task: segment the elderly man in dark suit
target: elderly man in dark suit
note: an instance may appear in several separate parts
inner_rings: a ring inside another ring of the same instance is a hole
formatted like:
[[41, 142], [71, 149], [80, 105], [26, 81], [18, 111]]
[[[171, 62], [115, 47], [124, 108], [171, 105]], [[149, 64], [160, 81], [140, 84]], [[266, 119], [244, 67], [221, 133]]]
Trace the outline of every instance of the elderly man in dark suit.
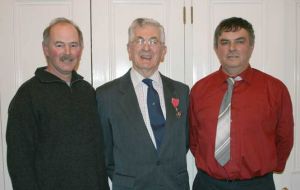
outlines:
[[165, 40], [164, 29], [156, 20], [145, 18], [135, 19], [129, 28], [129, 41], [127, 46], [129, 58], [132, 62], [132, 67], [125, 75], [102, 86], [97, 89], [97, 94], [98, 108], [104, 133], [106, 164], [107, 171], [112, 182], [112, 186], [113, 190], [185, 190], [189, 189], [189, 183], [186, 162], [186, 153], [188, 149], [188, 127], [187, 114], [189, 89], [187, 85], [178, 82], [166, 77], [159, 73], [158, 69], [159, 65], [164, 59], [167, 49], [165, 45]]

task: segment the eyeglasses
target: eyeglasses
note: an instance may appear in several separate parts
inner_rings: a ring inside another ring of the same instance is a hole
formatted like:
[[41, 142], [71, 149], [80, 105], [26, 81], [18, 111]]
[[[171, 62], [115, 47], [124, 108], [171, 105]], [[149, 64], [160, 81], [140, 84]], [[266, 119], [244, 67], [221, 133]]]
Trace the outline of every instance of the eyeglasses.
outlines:
[[151, 38], [146, 40], [146, 39], [140, 37], [133, 41], [136, 45], [143, 46], [147, 43], [150, 47], [156, 47], [162, 43], [162, 41], [161, 43], [158, 39], [154, 38]]

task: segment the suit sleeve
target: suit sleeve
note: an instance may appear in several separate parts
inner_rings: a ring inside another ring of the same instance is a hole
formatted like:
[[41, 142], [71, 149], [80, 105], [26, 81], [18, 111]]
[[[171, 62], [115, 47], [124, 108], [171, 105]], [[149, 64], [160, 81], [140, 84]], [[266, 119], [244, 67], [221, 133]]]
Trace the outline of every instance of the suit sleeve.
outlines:
[[291, 101], [290, 96], [286, 87], [284, 85], [284, 88], [281, 95], [281, 108], [279, 114], [279, 118], [277, 127], [276, 138], [277, 153], [278, 161], [277, 167], [275, 171], [278, 172], [282, 172], [284, 169], [291, 150], [293, 146], [294, 127], [293, 116], [292, 105]]
[[98, 109], [98, 112], [101, 124], [103, 135], [104, 142], [104, 146], [105, 164], [107, 173], [110, 179], [113, 180], [114, 166], [113, 144], [113, 135], [110, 122], [109, 115], [110, 111], [108, 110], [110, 109], [108, 100], [107, 100], [103, 94], [102, 95], [101, 89], [98, 88], [96, 93]]
[[37, 125], [37, 118], [35, 118], [33, 108], [31, 102], [29, 93], [24, 92], [24, 90], [19, 91], [13, 99], [10, 105], [8, 113], [8, 117], [6, 137], [7, 145], [7, 162], [9, 174], [10, 175], [13, 187], [14, 190], [38, 190], [38, 186], [36, 178], [35, 167], [35, 141]]
[[[188, 116], [187, 115], [186, 124], [186, 152], [188, 152], [189, 148], [189, 131], [190, 129]], [[186, 95], [187, 107], [187, 111], [188, 113], [189, 105], [189, 91], [190, 93], [189, 87], [186, 88], [186, 93], [185, 93]]]
[[[97, 157], [97, 166], [99, 167], [97, 171], [98, 172], [99, 180], [99, 186], [101, 190], [109, 190], [108, 179], [105, 163], [104, 149], [104, 145], [102, 128], [100, 123], [99, 116], [97, 109], [97, 105], [96, 100], [93, 101], [95, 101], [93, 105], [95, 105], [90, 109], [95, 109], [95, 118], [97, 121], [97, 128], [96, 133], [97, 131], [96, 138], [96, 147]], [[94, 93], [94, 97], [96, 97], [95, 95]]]
[[195, 114], [195, 110], [194, 109], [195, 103], [193, 99], [193, 92], [192, 90], [190, 94], [189, 105], [189, 123], [190, 127], [189, 132], [189, 145], [191, 153], [195, 156], [196, 151], [197, 147], [197, 119]]

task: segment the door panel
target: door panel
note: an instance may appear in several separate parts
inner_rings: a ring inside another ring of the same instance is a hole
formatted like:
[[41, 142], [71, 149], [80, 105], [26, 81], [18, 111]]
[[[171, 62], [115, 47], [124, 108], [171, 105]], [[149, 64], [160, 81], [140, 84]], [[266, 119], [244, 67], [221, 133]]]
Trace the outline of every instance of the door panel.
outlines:
[[114, 0], [106, 0], [100, 1], [96, 0], [92, 0], [92, 19], [93, 32], [92, 30], [93, 48], [92, 58], [93, 66], [93, 72], [94, 86], [97, 87], [104, 83], [121, 76], [126, 73], [131, 66], [131, 62], [129, 61], [127, 52], [128, 32], [128, 27], [135, 18], [142, 17], [148, 17], [156, 19], [165, 27], [166, 39], [166, 43], [168, 50], [164, 63], [161, 64], [160, 71], [164, 74], [180, 81], [184, 81], [184, 48], [184, 38], [183, 34], [184, 30], [182, 22], [182, 13], [181, 13], [183, 1], [163, 0], [157, 0], [153, 1], [147, 0], [125, 0], [120, 1]]
[[215, 28], [220, 21], [226, 18], [234, 16], [246, 18], [252, 23], [255, 31], [255, 48], [250, 63], [252, 67], [259, 69], [276, 77], [283, 81], [289, 89], [294, 106], [295, 128], [295, 141], [293, 150], [289, 158], [285, 171], [281, 174], [274, 174], [276, 189], [280, 190], [284, 187], [295, 190], [299, 188], [300, 156], [299, 115], [299, 80], [300, 73], [299, 66], [299, 52], [300, 42], [299, 37], [300, 33], [299, 0], [206, 0], [193, 1], [194, 10], [194, 19], [192, 39], [188, 39], [193, 43], [193, 62], [186, 62], [187, 72], [194, 74], [190, 79], [192, 84], [207, 75], [218, 69], [220, 65], [213, 49], [213, 37]]
[[[185, 82], [185, 52], [184, 37], [185, 27], [183, 23], [183, 7], [186, 1], [162, 0], [125, 0], [120, 1], [112, 0], [108, 0], [102, 1], [92, 0], [92, 21], [93, 31], [92, 29], [93, 49], [92, 58], [94, 86], [95, 88], [126, 73], [132, 64], [129, 60], [126, 46], [128, 41], [128, 28], [133, 20], [139, 17], [149, 17], [159, 21], [165, 28], [167, 52], [165, 60], [161, 65], [159, 69], [163, 74], [181, 82]], [[193, 158], [191, 154], [188, 154], [189, 165], [188, 167], [189, 173], [195, 173], [195, 168]], [[192, 182], [193, 178], [190, 178], [190, 182]]]
[[224, 19], [230, 17], [234, 16], [238, 17], [242, 17], [248, 20], [252, 23], [255, 30], [256, 37], [255, 42], [255, 48], [252, 56], [250, 61], [252, 66], [258, 68], [263, 68], [265, 63], [264, 58], [266, 48], [262, 46], [264, 45], [262, 40], [263, 34], [266, 31], [264, 15], [267, 13], [264, 9], [266, 5], [266, 1], [260, 0], [252, 1], [254, 0], [227, 1], [229, 0], [205, 0], [200, 2], [198, 1], [194, 1], [195, 16], [194, 21], [194, 41], [193, 45], [194, 57], [193, 61], [194, 69], [194, 73], [193, 82], [195, 82], [201, 78], [218, 69], [220, 65], [218, 60], [213, 49], [213, 41], [214, 31], [219, 22]]
[[294, 84], [291, 89], [295, 92], [292, 94], [294, 106], [295, 131], [293, 156], [290, 160], [289, 166], [292, 169], [288, 170], [291, 174], [291, 177], [287, 179], [290, 180], [292, 187], [291, 189], [294, 190], [299, 189], [300, 185], [300, 0], [290, 1], [287, 6], [289, 11], [286, 11], [289, 17], [285, 20], [290, 22], [287, 23], [288, 33], [287, 35], [291, 37], [288, 39], [287, 44], [292, 44], [291, 46], [287, 46], [286, 50], [287, 56], [287, 61], [293, 63], [293, 69], [295, 70], [290, 70], [286, 72], [286, 76], [287, 80], [290, 84]]
[[[0, 38], [1, 43], [0, 50], [1, 54], [0, 85], [1, 123], [1, 137], [0, 150], [2, 155], [0, 159], [0, 178], [0, 189], [7, 190], [12, 189], [6, 166], [6, 146], [5, 139], [8, 105], [12, 98], [21, 84], [33, 76], [37, 67], [46, 66], [46, 61], [43, 55], [42, 48], [42, 33], [44, 29], [49, 23], [53, 19], [57, 17], [65, 17], [70, 18], [76, 22], [80, 27], [84, 35], [85, 47], [79, 71], [86, 79], [91, 82], [90, 45], [90, 6], [89, 1], [73, 0], [1, 0], [0, 11], [0, 29], [1, 33]], [[2, 172], [2, 166], [4, 166], [4, 172]]]
[[[4, 136], [0, 134], [0, 164], [1, 162], [0, 171], [0, 188], [4, 187], [5, 183], [4, 182], [5, 177], [4, 172], [4, 166], [3, 168], [4, 164], [3, 164], [4, 162], [4, 156], [5, 156], [3, 151], [2, 151], [4, 146], [5, 146], [3, 142], [3, 140]], [[0, 131], [2, 128], [2, 115], [1, 110], [2, 112], [1, 107], [1, 88], [0, 90]]]
[[[280, 190], [285, 187], [294, 190], [298, 189], [300, 180], [300, 133], [299, 129], [300, 89], [300, 0], [100, 0], [83, 1], [79, 0], [2, 0], [0, 8], [0, 40], [3, 44], [0, 48], [1, 63], [0, 76], [0, 127], [2, 135], [0, 137], [0, 189], [7, 190], [12, 190], [6, 166], [6, 149], [5, 136], [8, 104], [18, 88], [22, 83], [33, 75], [36, 67], [46, 65], [45, 59], [42, 52], [42, 32], [52, 19], [59, 16], [63, 16], [73, 19], [83, 31], [85, 47], [79, 71], [82, 75], [96, 87], [124, 74], [132, 64], [128, 59], [126, 46], [128, 38], [127, 31], [132, 20], [138, 17], [151, 17], [158, 20], [166, 29], [166, 43], [168, 50], [165, 62], [159, 67], [162, 73], [172, 78], [186, 83], [191, 87], [195, 82], [218, 68], [219, 64], [213, 49], [213, 37], [214, 29], [221, 19], [232, 16], [239, 16], [248, 19], [254, 26], [256, 37], [255, 49], [251, 59], [251, 65], [281, 79], [289, 88], [294, 107], [295, 125], [295, 144], [284, 173], [275, 176], [276, 189]], [[192, 156], [188, 153], [188, 167], [191, 184], [197, 171]], [[183, 6], [186, 6], [186, 24], [183, 23]]]

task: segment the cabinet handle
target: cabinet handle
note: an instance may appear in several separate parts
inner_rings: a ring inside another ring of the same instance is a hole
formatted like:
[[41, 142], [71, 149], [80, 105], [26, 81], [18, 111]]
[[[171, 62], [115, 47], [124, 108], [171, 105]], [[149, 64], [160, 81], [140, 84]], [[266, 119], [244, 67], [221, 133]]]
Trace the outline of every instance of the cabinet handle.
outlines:
[[183, 23], [185, 26], [186, 22], [186, 7], [184, 5], [183, 10]]
[[287, 189], [289, 188], [286, 187], [282, 188], [282, 190], [289, 190]]
[[193, 24], [193, 6], [191, 6], [191, 24]]

